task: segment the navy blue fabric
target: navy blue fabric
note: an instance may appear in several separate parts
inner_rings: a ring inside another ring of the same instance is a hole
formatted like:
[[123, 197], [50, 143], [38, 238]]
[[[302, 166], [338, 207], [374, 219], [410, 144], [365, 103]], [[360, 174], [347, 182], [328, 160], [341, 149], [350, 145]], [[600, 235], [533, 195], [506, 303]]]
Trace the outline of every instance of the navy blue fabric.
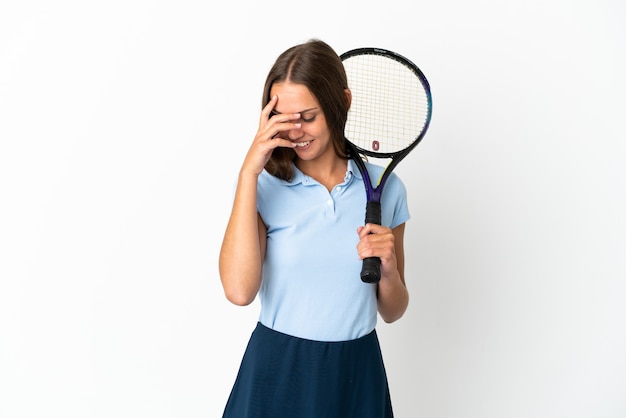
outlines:
[[291, 336], [272, 330], [259, 323], [252, 334], [242, 361], [239, 372], [223, 414], [224, 418], [392, 418], [393, 414], [387, 380], [378, 338], [375, 330], [365, 336], [352, 341], [332, 342], [314, 341]]

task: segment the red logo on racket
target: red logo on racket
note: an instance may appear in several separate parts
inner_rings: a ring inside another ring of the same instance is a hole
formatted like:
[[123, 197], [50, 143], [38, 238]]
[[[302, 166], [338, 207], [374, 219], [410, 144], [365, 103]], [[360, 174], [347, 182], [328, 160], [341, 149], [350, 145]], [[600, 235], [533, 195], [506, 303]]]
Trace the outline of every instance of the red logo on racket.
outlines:
[[372, 144], [372, 148], [374, 151], [378, 151], [380, 147], [380, 145], [379, 141], [373, 141]]

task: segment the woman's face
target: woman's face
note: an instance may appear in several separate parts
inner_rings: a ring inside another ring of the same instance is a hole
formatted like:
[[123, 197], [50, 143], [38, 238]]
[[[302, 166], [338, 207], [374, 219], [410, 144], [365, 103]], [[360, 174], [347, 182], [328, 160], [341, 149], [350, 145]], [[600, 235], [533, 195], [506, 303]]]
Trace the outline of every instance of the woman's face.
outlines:
[[306, 161], [311, 161], [335, 152], [331, 143], [330, 132], [326, 122], [325, 116], [317, 100], [305, 85], [288, 82], [275, 83], [271, 88], [270, 95], [279, 97], [273, 113], [300, 113], [301, 127], [280, 133], [280, 136], [293, 142], [297, 145], [294, 149], [299, 159]]

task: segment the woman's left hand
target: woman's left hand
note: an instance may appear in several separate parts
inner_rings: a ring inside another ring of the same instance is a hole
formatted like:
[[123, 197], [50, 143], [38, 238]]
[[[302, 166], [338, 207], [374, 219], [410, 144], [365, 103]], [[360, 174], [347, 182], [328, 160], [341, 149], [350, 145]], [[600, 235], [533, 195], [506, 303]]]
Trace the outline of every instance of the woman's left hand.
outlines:
[[395, 236], [390, 228], [375, 224], [368, 223], [364, 226], [358, 227], [357, 232], [360, 239], [357, 248], [358, 254], [360, 259], [371, 257], [378, 257], [381, 261], [381, 279], [397, 272], [397, 262], [395, 250]]

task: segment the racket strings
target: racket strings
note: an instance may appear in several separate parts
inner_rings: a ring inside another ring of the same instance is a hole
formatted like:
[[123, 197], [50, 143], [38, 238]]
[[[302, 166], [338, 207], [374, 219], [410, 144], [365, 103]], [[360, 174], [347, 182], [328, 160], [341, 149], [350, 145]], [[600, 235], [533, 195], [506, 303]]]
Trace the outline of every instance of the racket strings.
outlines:
[[417, 138], [425, 127], [428, 116], [428, 101], [427, 92], [420, 79], [412, 69], [394, 59], [384, 56], [370, 54], [354, 56], [344, 61], [352, 96], [352, 102], [346, 127], [346, 137], [360, 148], [381, 153], [393, 153], [409, 147]]

